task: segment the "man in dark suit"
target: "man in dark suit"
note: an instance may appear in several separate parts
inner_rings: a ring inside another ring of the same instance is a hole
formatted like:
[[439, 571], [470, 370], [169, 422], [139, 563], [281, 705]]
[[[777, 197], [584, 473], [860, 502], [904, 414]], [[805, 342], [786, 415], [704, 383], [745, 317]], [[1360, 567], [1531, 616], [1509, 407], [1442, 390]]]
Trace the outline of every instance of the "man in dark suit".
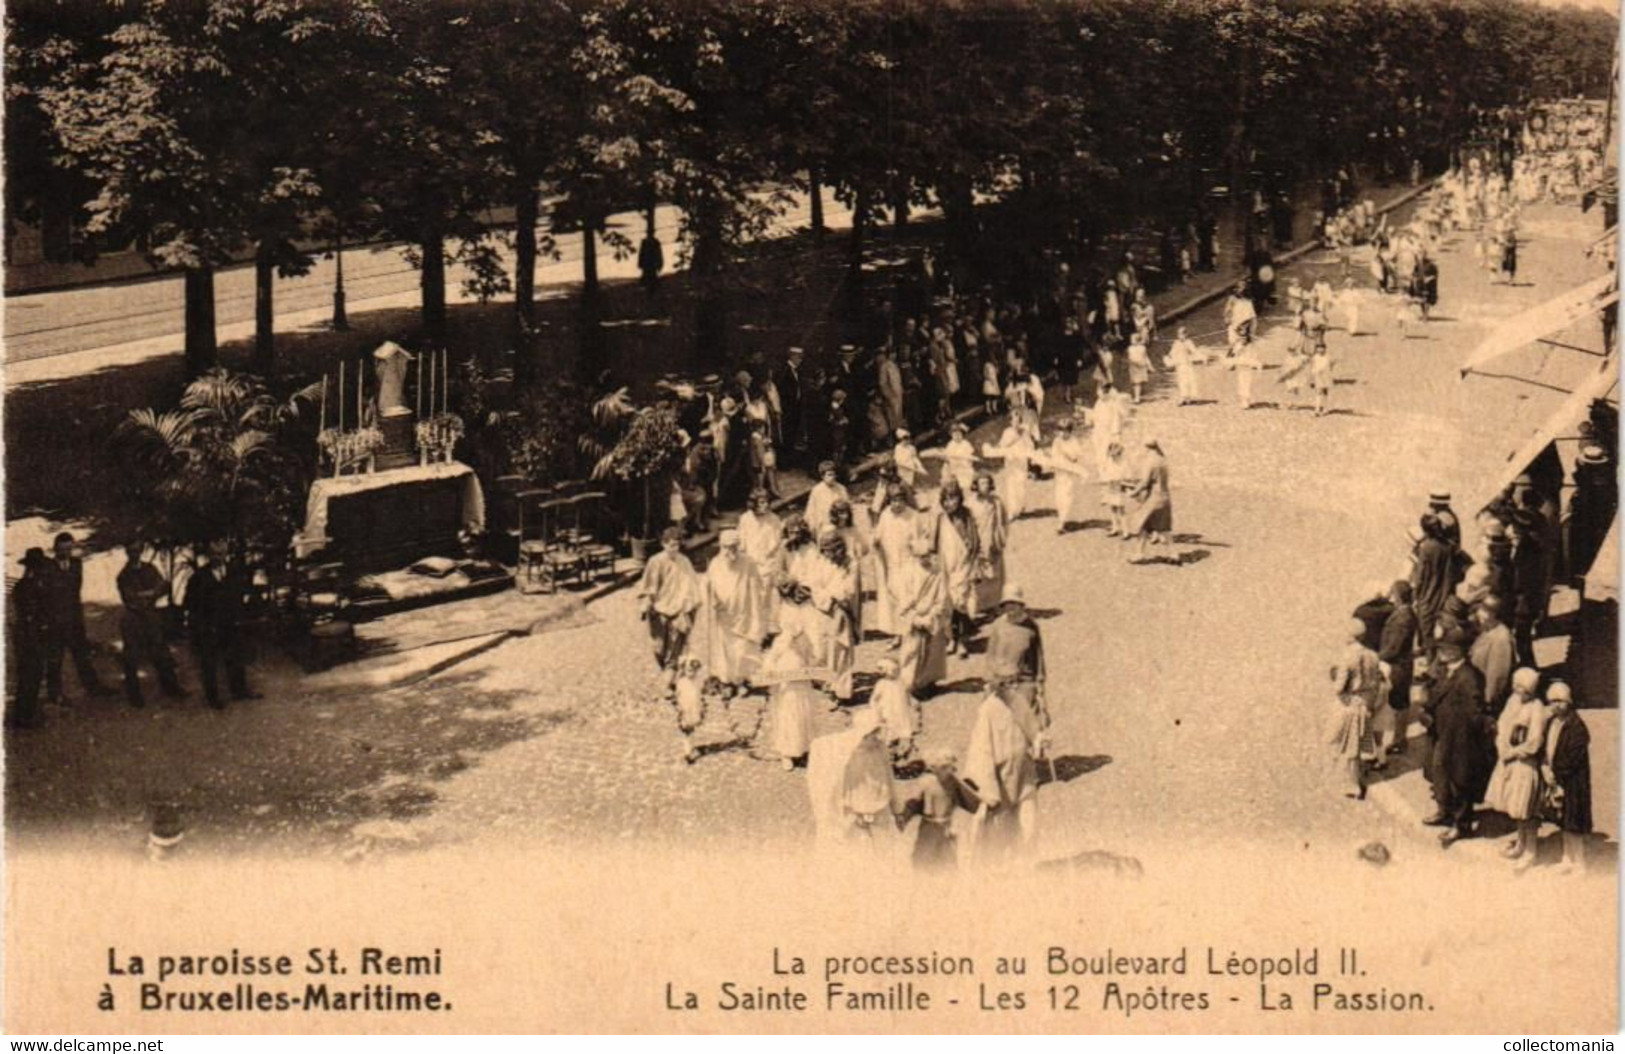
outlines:
[[1447, 847], [1472, 833], [1474, 810], [1486, 787], [1493, 741], [1487, 738], [1483, 712], [1483, 683], [1481, 675], [1467, 662], [1461, 640], [1452, 633], [1438, 641], [1436, 655], [1438, 664], [1425, 714], [1433, 744], [1428, 774], [1438, 810], [1423, 821], [1427, 825], [1448, 827], [1440, 836], [1441, 846]]
[[47, 580], [51, 573], [51, 562], [42, 548], [34, 547], [27, 550], [21, 562], [25, 573], [12, 588], [8, 598], [12, 660], [16, 673], [15, 697], [5, 723], [11, 728], [28, 729], [43, 727], [44, 714], [40, 704], [40, 691], [45, 672], [46, 645], [50, 624]]
[[202, 561], [187, 585], [186, 606], [189, 629], [208, 705], [221, 710], [225, 705], [219, 694], [218, 671], [223, 664], [232, 698], [240, 700], [260, 698], [248, 686], [241, 628], [246, 592], [241, 576], [234, 565], [229, 567], [224, 552], [217, 550]]
[[1390, 693], [1387, 706], [1394, 712], [1394, 728], [1392, 737], [1386, 748], [1387, 754], [1400, 754], [1406, 750], [1408, 725], [1412, 716], [1410, 711], [1414, 661], [1414, 645], [1418, 621], [1411, 606], [1412, 594], [1410, 583], [1402, 579], [1393, 583], [1389, 595], [1392, 608], [1383, 625], [1377, 650], [1379, 660], [1389, 665]]
[[857, 428], [861, 428], [867, 417], [869, 390], [865, 373], [858, 361], [858, 351], [854, 345], [844, 345], [840, 348], [839, 363], [829, 376], [826, 387], [831, 396], [838, 389], [846, 394], [845, 406], [846, 414]]
[[72, 534], [63, 531], [54, 538], [52, 558], [44, 582], [47, 605], [48, 628], [46, 638], [45, 671], [47, 698], [57, 702], [64, 701], [61, 680], [61, 665], [64, 651], [70, 654], [81, 685], [87, 693], [97, 696], [109, 694], [112, 690], [101, 683], [92, 662], [82, 603], [83, 562], [76, 552], [76, 543]]
[[1362, 645], [1374, 651], [1379, 651], [1384, 627], [1394, 608], [1390, 595], [1390, 584], [1378, 582], [1369, 587], [1365, 600], [1353, 611], [1353, 617], [1360, 620], [1366, 627], [1359, 640]]
[[154, 565], [143, 560], [144, 544], [134, 540], [126, 546], [127, 564], [117, 577], [117, 586], [124, 609], [120, 624], [123, 647], [122, 662], [126, 697], [131, 706], [142, 707], [145, 702], [139, 679], [140, 666], [149, 663], [154, 667], [163, 691], [171, 698], [182, 698], [185, 694], [179, 682], [174, 661], [164, 638], [163, 626], [156, 604], [167, 593], [168, 585]]
[[804, 461], [807, 449], [806, 419], [805, 408], [809, 393], [804, 384], [802, 369], [805, 353], [801, 347], [792, 347], [788, 350], [786, 362], [773, 379], [779, 395], [780, 404], [782, 439], [781, 460], [797, 466]]

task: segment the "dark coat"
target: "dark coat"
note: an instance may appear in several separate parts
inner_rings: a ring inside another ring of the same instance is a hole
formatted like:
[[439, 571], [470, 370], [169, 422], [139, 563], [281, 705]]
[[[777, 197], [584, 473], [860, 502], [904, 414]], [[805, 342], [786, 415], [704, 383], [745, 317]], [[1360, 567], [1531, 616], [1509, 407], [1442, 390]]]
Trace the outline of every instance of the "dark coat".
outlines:
[[11, 588], [8, 600], [14, 642], [18, 647], [39, 648], [50, 623], [49, 570], [29, 571]]
[[1365, 631], [1359, 639], [1363, 646], [1373, 651], [1380, 651], [1384, 628], [1394, 609], [1392, 603], [1385, 598], [1369, 600], [1357, 607], [1352, 615], [1366, 626]]
[[70, 557], [66, 569], [53, 558], [48, 567], [41, 570], [47, 617], [53, 630], [73, 634], [83, 632], [83, 611], [81, 601], [83, 577], [83, 563], [78, 557]]
[[1563, 802], [1561, 824], [1564, 831], [1588, 834], [1592, 829], [1591, 781], [1589, 758], [1589, 730], [1577, 712], [1572, 711], [1563, 720], [1551, 761], [1552, 772], [1563, 792]]
[[774, 380], [780, 399], [782, 438], [784, 443], [793, 449], [803, 448], [807, 439], [804, 429], [806, 400], [811, 387], [803, 372], [798, 372], [785, 365], [776, 372]]
[[1491, 772], [1494, 747], [1493, 737], [1488, 735], [1482, 712], [1483, 684], [1481, 675], [1468, 662], [1462, 662], [1455, 670], [1445, 673], [1442, 681], [1436, 684], [1428, 705], [1434, 745], [1429, 775], [1438, 802], [1477, 803], [1482, 797]]
[[1410, 604], [1395, 606], [1383, 625], [1377, 650], [1379, 659], [1389, 664], [1391, 685], [1390, 704], [1394, 710], [1406, 710], [1410, 705], [1410, 693], [1413, 677], [1415, 635], [1418, 628], [1418, 621]]
[[200, 648], [208, 648], [235, 641], [242, 618], [245, 594], [240, 577], [230, 572], [218, 580], [211, 570], [206, 568], [195, 572], [188, 581], [185, 604], [192, 641]]

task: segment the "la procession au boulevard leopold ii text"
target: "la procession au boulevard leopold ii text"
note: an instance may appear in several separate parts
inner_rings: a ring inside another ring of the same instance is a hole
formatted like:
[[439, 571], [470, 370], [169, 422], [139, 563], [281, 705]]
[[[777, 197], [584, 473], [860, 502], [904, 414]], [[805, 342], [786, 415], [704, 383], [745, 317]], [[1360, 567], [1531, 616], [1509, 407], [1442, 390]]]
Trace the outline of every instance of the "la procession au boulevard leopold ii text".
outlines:
[[1158, 954], [1049, 946], [1039, 954], [979, 957], [946, 955], [933, 950], [920, 955], [805, 955], [773, 947], [769, 974], [748, 980], [724, 979], [710, 986], [666, 981], [664, 991], [665, 1010], [675, 1013], [705, 1010], [748, 1013], [926, 1012], [952, 1006], [993, 1013], [1044, 1011], [1104, 1012], [1129, 1018], [1139, 1014], [1194, 1014], [1248, 1005], [1264, 1012], [1363, 1013], [1427, 1013], [1435, 1009], [1430, 998], [1421, 991], [1393, 989], [1370, 979], [1360, 949], [1302, 947], [1259, 953], [1209, 947]]

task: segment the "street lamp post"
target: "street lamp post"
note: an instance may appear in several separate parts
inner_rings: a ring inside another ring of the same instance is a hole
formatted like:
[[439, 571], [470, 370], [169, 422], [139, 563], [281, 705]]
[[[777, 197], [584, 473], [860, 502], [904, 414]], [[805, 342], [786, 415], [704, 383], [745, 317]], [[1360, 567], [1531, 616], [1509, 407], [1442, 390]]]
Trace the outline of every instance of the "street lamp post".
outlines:
[[348, 329], [343, 270], [343, 253], [342, 236], [335, 244], [336, 272], [333, 296], [333, 309], [332, 328], [336, 331], [344, 331]]

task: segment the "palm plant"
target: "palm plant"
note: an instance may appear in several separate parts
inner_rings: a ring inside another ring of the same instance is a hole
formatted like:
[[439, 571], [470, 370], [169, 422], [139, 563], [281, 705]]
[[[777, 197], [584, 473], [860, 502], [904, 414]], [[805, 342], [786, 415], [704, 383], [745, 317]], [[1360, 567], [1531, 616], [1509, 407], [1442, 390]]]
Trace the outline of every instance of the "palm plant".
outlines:
[[683, 443], [675, 412], [666, 404], [638, 408], [624, 386], [600, 398], [590, 408], [593, 427], [579, 438], [580, 450], [594, 461], [590, 476], [595, 480], [615, 479], [630, 484], [641, 483], [641, 503], [642, 539], [652, 537], [654, 501], [657, 481], [675, 470], [682, 457]]
[[295, 428], [301, 417], [301, 406], [319, 398], [320, 385], [311, 385], [281, 400], [257, 378], [216, 368], [189, 383], [176, 410], [132, 410], [118, 432], [140, 488], [151, 500], [147, 533], [170, 544], [197, 547], [224, 540], [235, 549], [286, 547], [298, 521], [310, 472], [309, 459], [298, 456]]

